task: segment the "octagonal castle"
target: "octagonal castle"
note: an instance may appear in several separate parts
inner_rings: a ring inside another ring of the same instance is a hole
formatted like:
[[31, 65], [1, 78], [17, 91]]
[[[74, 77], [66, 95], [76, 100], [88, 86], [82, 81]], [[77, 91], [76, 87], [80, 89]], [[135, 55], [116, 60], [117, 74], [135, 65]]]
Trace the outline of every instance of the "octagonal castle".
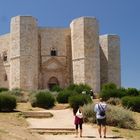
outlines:
[[66, 87], [72, 83], [77, 83], [75, 84], [84, 83], [90, 85], [95, 92], [99, 92], [101, 87], [104, 83], [111, 82], [115, 83], [118, 87], [121, 85], [120, 62], [120, 40], [118, 35], [111, 34], [107, 35], [99, 35], [99, 25], [97, 19], [93, 17], [81, 17], [73, 20], [70, 25], [70, 28], [58, 28], [38, 27], [37, 21], [34, 17], [30, 16], [16, 16], [11, 19], [10, 33], [0, 36], [0, 87], [6, 87], [10, 89], [19, 88], [29, 90], [52, 88], [53, 85], [58, 85], [63, 88]]

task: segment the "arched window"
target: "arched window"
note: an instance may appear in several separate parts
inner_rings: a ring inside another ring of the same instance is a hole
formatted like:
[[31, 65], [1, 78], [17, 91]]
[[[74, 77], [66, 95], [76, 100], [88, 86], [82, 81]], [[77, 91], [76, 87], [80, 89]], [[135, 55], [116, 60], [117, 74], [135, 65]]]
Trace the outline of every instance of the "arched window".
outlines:
[[52, 56], [57, 56], [57, 52], [55, 48], [52, 48], [50, 54]]
[[3, 61], [7, 61], [7, 52], [3, 52]]

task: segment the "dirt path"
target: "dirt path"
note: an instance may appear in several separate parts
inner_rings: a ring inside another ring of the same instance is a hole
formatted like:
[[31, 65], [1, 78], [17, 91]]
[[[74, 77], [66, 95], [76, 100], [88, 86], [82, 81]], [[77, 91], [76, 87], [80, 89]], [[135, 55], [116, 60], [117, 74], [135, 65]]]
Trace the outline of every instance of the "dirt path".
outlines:
[[[73, 121], [74, 117], [72, 112], [73, 111], [69, 109], [66, 109], [62, 110], [50, 110], [45, 112], [51, 112], [54, 116], [52, 118], [42, 119], [38, 119], [28, 118], [27, 120], [30, 126], [30, 128], [45, 128], [49, 129], [58, 128], [62, 129], [63, 128], [74, 128], [74, 124]], [[96, 125], [83, 124], [83, 138], [81, 139], [88, 140], [92, 139], [96, 140], [100, 140], [97, 130]], [[42, 135], [44, 139], [45, 140], [76, 140], [75, 135], [67, 135], [61, 134], [63, 135]], [[107, 138], [105, 139], [110, 140], [116, 139], [119, 140], [125, 140], [124, 138], [120, 138], [116, 136], [113, 136], [109, 134], [107, 134]], [[77, 138], [80, 139], [82, 138]]]

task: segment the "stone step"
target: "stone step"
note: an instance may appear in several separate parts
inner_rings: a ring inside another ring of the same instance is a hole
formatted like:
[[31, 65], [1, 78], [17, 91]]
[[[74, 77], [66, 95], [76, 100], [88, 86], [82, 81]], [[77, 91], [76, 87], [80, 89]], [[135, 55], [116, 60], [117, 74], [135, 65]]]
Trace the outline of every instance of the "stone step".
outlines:
[[66, 135], [71, 134], [75, 134], [75, 129], [71, 128], [29, 128], [31, 132], [33, 132], [41, 134], [45, 134], [58, 135], [63, 135], [61, 134]]
[[49, 118], [53, 117], [53, 114], [49, 112], [39, 112], [35, 111], [37, 112], [33, 111], [28, 111], [26, 112], [22, 112], [22, 113], [26, 118], [30, 118], [28, 117], [33, 118]]

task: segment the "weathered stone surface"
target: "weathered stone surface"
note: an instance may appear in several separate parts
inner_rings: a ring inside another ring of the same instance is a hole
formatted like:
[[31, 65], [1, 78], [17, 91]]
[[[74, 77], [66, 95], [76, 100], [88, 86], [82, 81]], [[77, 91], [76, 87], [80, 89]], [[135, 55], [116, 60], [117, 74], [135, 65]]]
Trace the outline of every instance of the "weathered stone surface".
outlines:
[[[96, 18], [92, 17], [83, 17], [73, 20], [70, 25], [70, 28], [46, 28], [38, 27], [37, 21], [34, 17], [30, 16], [19, 16], [11, 18], [10, 33], [5, 35], [0, 36], [0, 87], [6, 87], [11, 89], [16, 88], [27, 89], [25, 90], [50, 88], [54, 85], [57, 84], [61, 86], [61, 87], [65, 87], [72, 83], [84, 83], [88, 84], [92, 87], [95, 92], [99, 92], [102, 84], [109, 82], [113, 82], [119, 86], [120, 86], [121, 82], [120, 69], [120, 50], [119, 37], [115, 35], [111, 35], [99, 36], [99, 31], [98, 22]], [[5, 62], [4, 54], [7, 57]]]

